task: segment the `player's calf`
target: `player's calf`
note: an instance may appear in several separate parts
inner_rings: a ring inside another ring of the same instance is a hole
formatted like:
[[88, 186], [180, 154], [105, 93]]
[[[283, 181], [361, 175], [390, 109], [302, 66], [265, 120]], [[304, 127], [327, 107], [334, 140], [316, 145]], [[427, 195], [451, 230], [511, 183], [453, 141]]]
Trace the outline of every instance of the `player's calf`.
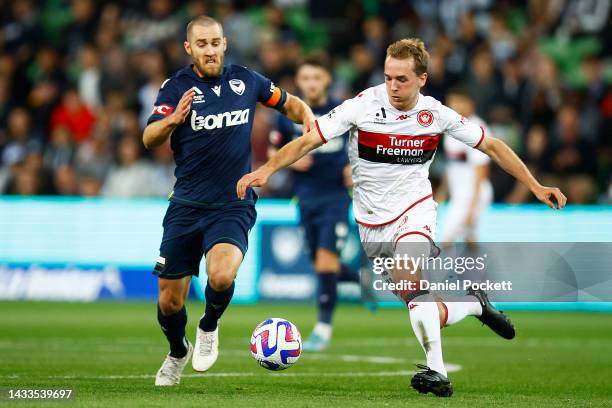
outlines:
[[187, 321], [187, 313], [184, 304], [184, 298], [186, 279], [177, 280], [159, 279], [159, 297], [157, 307], [157, 319], [162, 331], [167, 339], [170, 347], [170, 351], [169, 355], [175, 358], [181, 358], [185, 356], [188, 350], [187, 343], [185, 336], [185, 328]]

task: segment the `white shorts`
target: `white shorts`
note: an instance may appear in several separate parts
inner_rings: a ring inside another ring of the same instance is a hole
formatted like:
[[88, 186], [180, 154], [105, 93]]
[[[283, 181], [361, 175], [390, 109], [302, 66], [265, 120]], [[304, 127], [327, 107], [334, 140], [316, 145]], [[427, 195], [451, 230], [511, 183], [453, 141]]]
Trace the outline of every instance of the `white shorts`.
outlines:
[[395, 255], [397, 242], [413, 241], [417, 236], [427, 240], [431, 243], [432, 249], [436, 248], [434, 244], [435, 238], [437, 219], [437, 203], [431, 198], [416, 205], [401, 216], [396, 220], [388, 224], [382, 226], [374, 227], [359, 225], [360, 239], [364, 248], [366, 255], [371, 258], [376, 257], [390, 257]]

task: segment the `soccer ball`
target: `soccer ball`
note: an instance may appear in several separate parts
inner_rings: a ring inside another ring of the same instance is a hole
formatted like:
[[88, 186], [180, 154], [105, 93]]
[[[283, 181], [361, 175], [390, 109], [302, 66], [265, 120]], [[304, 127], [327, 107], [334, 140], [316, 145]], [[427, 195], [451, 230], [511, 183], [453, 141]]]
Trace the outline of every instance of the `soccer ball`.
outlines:
[[302, 341], [301, 336], [296, 326], [287, 320], [280, 318], [270, 318], [260, 323], [255, 329], [251, 337], [250, 344], [251, 353], [254, 359], [262, 366], [267, 369], [276, 371], [287, 369], [296, 363], [301, 354], [302, 346]]

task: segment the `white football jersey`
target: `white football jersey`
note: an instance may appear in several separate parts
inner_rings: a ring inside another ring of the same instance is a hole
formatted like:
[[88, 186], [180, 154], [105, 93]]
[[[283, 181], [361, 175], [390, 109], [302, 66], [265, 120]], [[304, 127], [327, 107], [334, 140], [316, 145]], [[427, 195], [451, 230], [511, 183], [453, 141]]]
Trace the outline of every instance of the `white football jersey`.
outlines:
[[353, 211], [357, 222], [366, 226], [381, 226], [393, 222], [415, 205], [431, 197], [432, 189], [428, 177], [428, 171], [442, 135], [446, 134], [472, 147], [477, 147], [484, 138], [484, 130], [433, 98], [419, 94], [415, 107], [409, 111], [399, 111], [389, 103], [385, 83], [366, 90], [355, 97], [346, 101], [315, 121], [320, 137], [326, 142], [350, 130], [349, 155], [353, 172]]
[[[454, 139], [449, 138], [444, 141], [444, 152], [447, 159], [446, 172], [449, 187], [450, 199], [468, 203], [472, 200], [475, 184], [476, 168], [481, 165], [488, 164], [490, 160], [489, 156], [478, 150], [470, 147]], [[489, 179], [482, 181], [480, 192], [481, 196], [487, 196], [492, 195], [492, 188]], [[485, 134], [490, 134], [488, 127], [480, 117], [474, 115], [469, 117], [470, 122], [474, 123], [484, 129]]]

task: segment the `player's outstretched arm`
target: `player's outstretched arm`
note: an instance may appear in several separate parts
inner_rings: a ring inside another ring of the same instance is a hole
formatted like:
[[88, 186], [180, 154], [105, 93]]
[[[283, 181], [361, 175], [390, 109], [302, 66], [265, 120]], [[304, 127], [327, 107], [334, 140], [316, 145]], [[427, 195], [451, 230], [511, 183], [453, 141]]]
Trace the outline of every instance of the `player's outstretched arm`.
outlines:
[[512, 150], [512, 149], [499, 139], [492, 137], [488, 137], [483, 139], [482, 143], [477, 148], [488, 155], [507, 172], [516, 178], [529, 188], [538, 199], [554, 209], [555, 203], [551, 200], [554, 196], [557, 208], [561, 209], [566, 205], [567, 199], [559, 188], [542, 186], [533, 176], [526, 166], [516, 154]]
[[304, 156], [309, 152], [320, 146], [323, 142], [315, 128], [304, 135], [292, 141], [284, 146], [271, 158], [265, 164], [255, 171], [244, 175], [238, 182], [236, 188], [237, 196], [241, 199], [245, 199], [247, 188], [252, 187], [257, 187], [265, 185], [268, 179], [272, 174], [280, 169], [288, 166]]
[[296, 96], [287, 93], [287, 99], [281, 111], [287, 118], [296, 123], [300, 123], [304, 125], [304, 135], [312, 129], [315, 119], [316, 119], [310, 107], [306, 103]]
[[163, 119], [152, 122], [146, 127], [143, 133], [143, 143], [146, 148], [149, 149], [162, 145], [170, 136], [176, 127], [184, 123], [191, 109], [192, 100], [195, 93], [192, 89], [188, 89], [182, 96], [173, 113]]

